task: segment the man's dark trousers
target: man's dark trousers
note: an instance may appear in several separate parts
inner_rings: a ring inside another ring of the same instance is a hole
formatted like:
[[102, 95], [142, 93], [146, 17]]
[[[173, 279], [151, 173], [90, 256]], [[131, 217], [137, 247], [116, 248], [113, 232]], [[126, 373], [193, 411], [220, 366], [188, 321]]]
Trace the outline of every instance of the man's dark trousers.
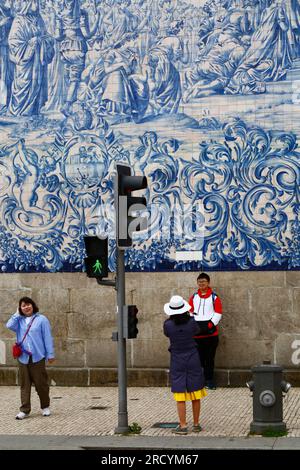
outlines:
[[200, 356], [201, 364], [204, 370], [205, 382], [209, 385], [215, 385], [214, 380], [214, 364], [216, 351], [219, 341], [218, 335], [209, 337], [201, 338], [195, 338], [197, 344], [198, 350]]

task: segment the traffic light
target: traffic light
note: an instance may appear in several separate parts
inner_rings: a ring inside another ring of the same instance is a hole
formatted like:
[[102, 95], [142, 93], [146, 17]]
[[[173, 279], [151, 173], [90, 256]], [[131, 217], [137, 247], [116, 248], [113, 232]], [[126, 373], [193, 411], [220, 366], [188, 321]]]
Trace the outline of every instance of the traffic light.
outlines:
[[138, 310], [136, 306], [137, 305], [124, 305], [123, 308], [123, 337], [127, 339], [132, 339], [137, 337], [138, 332], [137, 323], [138, 325], [138, 320], [137, 316]]
[[108, 239], [100, 239], [94, 236], [85, 236], [84, 240], [87, 256], [85, 259], [85, 264], [86, 272], [88, 277], [101, 279], [108, 276]]
[[147, 228], [147, 218], [138, 216], [139, 211], [145, 210], [146, 204], [146, 199], [143, 197], [133, 197], [132, 192], [147, 188], [147, 178], [144, 176], [139, 176], [131, 175], [131, 169], [128, 165], [116, 164], [117, 172], [115, 183], [115, 201], [116, 215], [117, 247], [124, 249], [132, 245], [132, 236], [133, 232], [143, 230]]

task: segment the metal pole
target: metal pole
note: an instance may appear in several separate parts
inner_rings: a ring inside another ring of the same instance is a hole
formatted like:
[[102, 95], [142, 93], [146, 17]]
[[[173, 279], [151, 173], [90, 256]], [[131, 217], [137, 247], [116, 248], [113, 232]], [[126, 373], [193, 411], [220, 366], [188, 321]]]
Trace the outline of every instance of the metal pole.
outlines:
[[127, 380], [126, 357], [126, 339], [123, 338], [123, 306], [125, 303], [125, 274], [124, 255], [124, 251], [117, 248], [117, 303], [118, 325], [118, 384], [119, 400], [118, 421], [118, 425], [115, 429], [115, 433], [123, 434], [129, 431], [127, 405]]

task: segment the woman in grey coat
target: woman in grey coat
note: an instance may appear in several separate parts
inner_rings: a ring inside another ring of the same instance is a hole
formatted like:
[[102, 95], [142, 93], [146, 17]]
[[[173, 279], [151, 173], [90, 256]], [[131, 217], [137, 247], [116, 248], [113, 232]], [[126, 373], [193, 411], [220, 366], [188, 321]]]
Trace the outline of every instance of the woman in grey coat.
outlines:
[[201, 432], [201, 427], [199, 423], [200, 409], [200, 399], [206, 396], [207, 394], [204, 388], [204, 377], [195, 340], [192, 338], [198, 333], [198, 326], [196, 322], [189, 314], [190, 306], [182, 297], [176, 295], [171, 298], [169, 303], [165, 304], [164, 309], [165, 313], [171, 317], [164, 322], [164, 333], [170, 340], [170, 345], [169, 350], [171, 354], [170, 374], [171, 384], [171, 390], [177, 403], [177, 408], [180, 424], [175, 430], [175, 434], [187, 434], [188, 431], [186, 417], [186, 401], [192, 401], [193, 418], [194, 424], [192, 430], [194, 432]]

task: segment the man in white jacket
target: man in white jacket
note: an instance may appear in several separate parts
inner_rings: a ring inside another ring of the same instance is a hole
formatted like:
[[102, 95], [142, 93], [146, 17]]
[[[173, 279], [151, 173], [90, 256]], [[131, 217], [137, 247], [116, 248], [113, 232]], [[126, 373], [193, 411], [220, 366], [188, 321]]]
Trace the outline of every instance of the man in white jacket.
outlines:
[[192, 295], [189, 301], [192, 313], [199, 326], [200, 332], [195, 338], [200, 356], [201, 364], [204, 370], [205, 381], [207, 389], [216, 389], [216, 385], [214, 379], [214, 363], [216, 351], [219, 341], [218, 332], [218, 324], [222, 316], [222, 304], [220, 298], [212, 290], [210, 286], [210, 278], [206, 273], [202, 273], [197, 277], [198, 291]]

